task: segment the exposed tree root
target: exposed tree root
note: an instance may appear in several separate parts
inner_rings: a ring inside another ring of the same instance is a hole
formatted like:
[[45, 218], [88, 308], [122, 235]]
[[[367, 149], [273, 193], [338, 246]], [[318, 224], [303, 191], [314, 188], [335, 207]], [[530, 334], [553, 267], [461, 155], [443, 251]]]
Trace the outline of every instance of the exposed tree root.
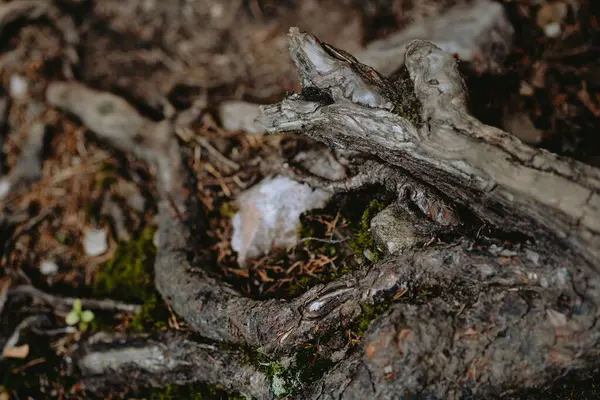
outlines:
[[[311, 35], [292, 28], [289, 35], [290, 51], [304, 89], [276, 105], [264, 106], [262, 121], [270, 132], [296, 131], [335, 147], [360, 153], [356, 160], [357, 175], [343, 182], [324, 182], [313, 177], [302, 178], [338, 193], [381, 182], [398, 194], [398, 201], [415, 205], [423, 219], [441, 229], [460, 225], [459, 206], [506, 235], [516, 231], [521, 235], [510, 244], [477, 243], [473, 238], [454, 239], [453, 243], [414, 247], [365, 269], [346, 274], [332, 283], [317, 285], [293, 300], [256, 300], [247, 298], [213, 275], [195, 258], [197, 245], [203, 245], [204, 213], [195, 193], [194, 180], [175, 132], [175, 118], [157, 122], [145, 118], [122, 98], [75, 83], [50, 83], [45, 101], [78, 117], [101, 141], [145, 161], [158, 179], [159, 236], [155, 267], [156, 286], [167, 304], [186, 321], [188, 327], [207, 341], [227, 343], [227, 348], [200, 343], [192, 337], [172, 333], [159, 336], [117, 337], [103, 334], [92, 338], [70, 355], [75, 372], [84, 375], [87, 389], [93, 390], [108, 384], [132, 384], [158, 386], [203, 381], [261, 399], [275, 398], [272, 381], [237, 348], [248, 346], [275, 359], [288, 357], [309, 342], [338, 333], [359, 318], [364, 308], [382, 303], [389, 309], [372, 322], [359, 349], [350, 352], [344, 344], [334, 366], [315, 386], [302, 388], [300, 398], [388, 398], [419, 395], [448, 399], [469, 395], [488, 397], [546, 385], [566, 373], [594, 367], [600, 335], [596, 326], [599, 299], [600, 223], [600, 171], [591, 167], [526, 146], [511, 135], [476, 121], [465, 108], [465, 87], [453, 57], [426, 41], [412, 41], [405, 52], [408, 74], [394, 84], [347, 53], [323, 43]], [[46, 2], [31, 2], [32, 16], [46, 11]], [[416, 295], [397, 302], [408, 289]], [[110, 304], [117, 310], [128, 305]]]

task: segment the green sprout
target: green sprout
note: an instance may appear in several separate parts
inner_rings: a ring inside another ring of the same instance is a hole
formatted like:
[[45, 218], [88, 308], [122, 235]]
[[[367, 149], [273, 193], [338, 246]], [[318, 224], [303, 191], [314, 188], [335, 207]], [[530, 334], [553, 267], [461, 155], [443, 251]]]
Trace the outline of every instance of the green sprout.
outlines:
[[75, 299], [73, 302], [73, 307], [71, 311], [66, 315], [65, 321], [69, 326], [73, 326], [77, 324], [80, 331], [83, 331], [87, 329], [88, 325], [94, 318], [94, 313], [89, 310], [82, 310], [82, 304], [80, 299]]

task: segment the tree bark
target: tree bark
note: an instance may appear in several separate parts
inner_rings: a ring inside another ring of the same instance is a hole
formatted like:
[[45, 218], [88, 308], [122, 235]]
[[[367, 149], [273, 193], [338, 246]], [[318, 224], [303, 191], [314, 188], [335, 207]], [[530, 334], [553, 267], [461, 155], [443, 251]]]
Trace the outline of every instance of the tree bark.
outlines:
[[[454, 58], [429, 42], [414, 40], [407, 48], [405, 61], [420, 110], [420, 121], [398, 109], [398, 98], [412, 85], [394, 85], [347, 54], [320, 42], [311, 35], [292, 28], [289, 35], [290, 48], [304, 91], [272, 106], [264, 106], [262, 121], [270, 132], [290, 131], [302, 133], [335, 147], [366, 153], [379, 162], [399, 168], [415, 179], [435, 188], [451, 201], [473, 212], [478, 218], [504, 232], [519, 232], [529, 239], [526, 243], [544, 256], [540, 259], [519, 254], [471, 263], [469, 252], [461, 253], [452, 247], [438, 250], [444, 254], [437, 260], [418, 264], [427, 251], [385, 262], [417, 264], [422, 272], [440, 264], [445, 274], [451, 274], [454, 287], [445, 289], [443, 295], [423, 305], [397, 304], [373, 323], [366, 335], [363, 352], [338, 365], [324, 379], [314, 398], [390, 398], [401, 395], [427, 395], [433, 398], [458, 398], [468, 395], [488, 396], [541, 386], [566, 373], [593, 366], [598, 334], [596, 326], [600, 220], [599, 171], [589, 166], [525, 145], [512, 135], [481, 123], [468, 114], [465, 103], [467, 93]], [[507, 285], [486, 285], [508, 266], [519, 271]], [[457, 272], [466, 266], [472, 273], [485, 264], [486, 274], [467, 278]], [[318, 102], [306, 95], [308, 89], [326, 101]], [[456, 304], [465, 304], [457, 312]]]
[[[318, 41], [315, 37], [292, 28], [289, 35], [290, 49], [304, 90], [275, 105], [264, 107], [262, 121], [270, 132], [297, 131], [336, 147], [361, 153], [354, 162], [368, 161], [409, 182], [426, 198], [439, 197], [445, 204], [456, 205], [463, 225], [490, 224], [501, 238], [512, 232], [511, 244], [478, 244], [476, 235], [459, 238], [449, 243], [416, 247], [385, 259], [367, 270], [357, 271], [327, 285], [318, 285], [296, 299], [259, 301], [244, 297], [194, 259], [195, 247], [202, 244], [202, 212], [171, 119], [157, 123], [144, 118], [120, 98], [70, 83], [54, 83], [48, 88], [46, 101], [78, 116], [102, 140], [145, 161], [156, 171], [159, 200], [159, 241], [155, 267], [156, 285], [165, 300], [202, 339], [250, 347], [277, 359], [293, 353], [309, 341], [339, 332], [362, 313], [361, 306], [384, 303], [390, 308], [372, 323], [359, 350], [343, 349], [340, 358], [324, 351], [336, 365], [317, 384], [304, 388], [297, 398], [394, 398], [420, 395], [448, 399], [472, 395], [485, 398], [546, 385], [564, 374], [595, 366], [599, 334], [595, 324], [598, 316], [599, 170], [525, 145], [513, 136], [475, 120], [465, 108], [465, 88], [453, 58], [429, 42], [413, 41], [405, 52], [409, 77], [393, 83], [348, 54]], [[92, 378], [88, 387], [101, 375], [103, 382], [123, 382], [122, 370], [160, 384], [203, 379], [258, 398], [273, 397], [272, 382], [242, 362], [241, 352], [210, 349], [181, 337], [169, 337], [161, 345], [146, 337], [143, 351], [114, 352], [120, 345], [111, 341], [98, 355], [93, 348], [73, 357], [80, 372]], [[435, 296], [418, 301], [393, 301], [407, 288], [435, 288]], [[140, 354], [158, 354], [162, 362], [154, 369], [140, 361]], [[427, 202], [419, 201], [422, 216], [441, 226], [444, 221], [427, 212]], [[197, 374], [188, 370], [206, 371], [209, 357], [234, 361], [218, 362], [215, 371]], [[395, 185], [402, 202], [420, 197], [401, 195], [407, 186]], [[108, 360], [90, 365], [89, 354]], [[382, 178], [357, 180], [368, 185]], [[252, 386], [257, 376], [263, 388]], [[188, 371], [182, 380], [179, 367]]]

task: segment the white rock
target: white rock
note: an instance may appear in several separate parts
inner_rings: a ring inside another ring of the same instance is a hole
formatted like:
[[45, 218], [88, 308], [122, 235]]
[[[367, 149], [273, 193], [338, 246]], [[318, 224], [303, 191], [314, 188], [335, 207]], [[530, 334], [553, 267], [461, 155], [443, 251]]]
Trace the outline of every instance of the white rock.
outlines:
[[0, 200], [4, 199], [10, 192], [10, 188], [11, 186], [9, 180], [6, 178], [2, 178], [4, 179], [0, 179]]
[[9, 91], [12, 98], [17, 99], [22, 99], [26, 97], [29, 87], [29, 83], [28, 79], [22, 76], [18, 75], [12, 75], [10, 79], [9, 86]]
[[533, 251], [529, 249], [525, 249], [525, 254], [528, 260], [531, 261], [534, 265], [539, 266], [540, 264], [540, 257], [539, 253]]
[[39, 269], [41, 274], [46, 275], [53, 275], [57, 273], [59, 268], [57, 264], [53, 261], [49, 260], [45, 260], [40, 264]]
[[103, 230], [91, 229], [85, 234], [83, 246], [84, 247], [84, 251], [87, 256], [94, 257], [101, 255], [107, 252], [108, 248], [108, 239], [107, 232]]
[[560, 23], [551, 23], [545, 26], [544, 28], [544, 32], [547, 37], [552, 38], [556, 38], [560, 36], [562, 32], [562, 29]]
[[289, 247], [297, 244], [299, 227], [299, 217], [302, 213], [312, 209], [324, 207], [332, 194], [321, 190], [314, 190], [307, 185], [296, 182], [286, 177], [279, 176], [272, 179], [266, 179], [243, 193], [236, 199], [239, 210], [233, 217], [233, 224], [232, 247], [238, 254], [238, 263], [243, 266], [248, 259], [268, 253], [273, 247]]

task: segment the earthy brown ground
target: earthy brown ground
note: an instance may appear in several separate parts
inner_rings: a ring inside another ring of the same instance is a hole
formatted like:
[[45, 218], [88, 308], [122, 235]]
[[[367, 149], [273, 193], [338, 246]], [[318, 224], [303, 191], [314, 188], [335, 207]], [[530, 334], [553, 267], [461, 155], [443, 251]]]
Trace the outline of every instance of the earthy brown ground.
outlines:
[[[3, 213], [22, 216], [22, 221], [4, 232], [0, 223], [0, 263], [0, 298], [10, 285], [29, 284], [58, 296], [107, 297], [138, 304], [157, 300], [151, 284], [152, 251], [151, 236], [154, 229], [153, 175], [129, 156], [116, 153], [96, 141], [79, 121], [43, 104], [45, 86], [51, 81], [68, 79], [70, 75], [89, 86], [119, 94], [136, 106], [143, 114], [157, 120], [170, 113], [188, 108], [196, 98], [206, 98], [207, 106], [204, 116], [192, 127], [192, 134], [206, 139], [200, 142], [181, 135], [192, 151], [202, 202], [209, 211], [212, 244], [203, 251], [214, 261], [215, 270], [247, 295], [264, 298], [293, 296], [312, 282], [327, 280], [355, 261], [342, 246], [327, 249], [309, 243], [250, 262], [246, 268], [238, 268], [229, 242], [231, 206], [236, 194], [264, 177], [262, 163], [273, 154], [291, 154], [315, 144], [302, 137], [258, 137], [222, 129], [215, 111], [220, 101], [233, 98], [269, 104], [280, 99], [287, 92], [298, 88], [286, 49], [285, 34], [290, 26], [299, 26], [325, 41], [353, 53], [370, 40], [384, 37], [422, 16], [434, 14], [458, 1], [431, 2], [342, 0], [338, 2], [318, 1], [236, 1], [196, 0], [191, 7], [185, 1], [101, 0], [93, 1], [57, 0], [60, 15], [71, 17], [81, 41], [70, 47], [56, 28], [65, 21], [51, 17], [31, 20], [18, 19], [2, 29], [0, 45], [0, 80], [5, 98], [13, 75], [25, 76], [30, 82], [28, 95], [12, 100], [1, 131], [0, 173], [4, 174], [16, 165], [32, 123], [43, 122], [49, 130], [40, 180], [24, 190], [17, 191], [0, 203]], [[575, 2], [579, 7], [577, 14], [571, 8], [563, 23], [563, 34], [554, 40], [545, 36], [535, 20], [539, 7], [535, 1], [503, 1], [516, 32], [515, 47], [502, 72], [479, 76], [464, 65], [473, 113], [486, 123], [503, 127], [506, 115], [521, 114], [529, 118], [541, 135], [538, 146], [600, 167], [600, 3], [590, 0]], [[125, 313], [97, 313], [94, 323], [85, 332], [63, 333], [65, 313], [56, 312], [42, 303], [12, 297], [4, 304], [0, 302], [1, 344], [26, 317], [38, 316], [37, 326], [18, 342], [30, 344], [26, 355], [0, 360], [0, 398], [88, 398], [93, 396], [79, 390], [76, 379], [67, 377], [60, 359], [65, 350], [95, 330], [186, 329], [184, 323], [160, 304], [141, 321]], [[324, 238], [352, 228], [359, 197], [304, 217], [303, 223]], [[592, 371], [585, 383], [562, 382], [549, 391], [523, 398], [574, 399], [599, 399]], [[104, 256], [88, 257], [82, 251], [82, 234], [92, 226], [110, 229], [110, 249]], [[170, 388], [160, 393], [136, 395], [140, 397], [171, 398], [198, 396], [193, 398], [227, 398], [223, 392], [200, 385], [192, 389]], [[41, 261], [52, 259], [60, 266], [56, 275], [44, 276], [38, 271]], [[124, 271], [123, 276], [110, 275], [116, 269]], [[130, 395], [112, 392], [113, 398]], [[349, 341], [357, 332], [348, 331]]]

